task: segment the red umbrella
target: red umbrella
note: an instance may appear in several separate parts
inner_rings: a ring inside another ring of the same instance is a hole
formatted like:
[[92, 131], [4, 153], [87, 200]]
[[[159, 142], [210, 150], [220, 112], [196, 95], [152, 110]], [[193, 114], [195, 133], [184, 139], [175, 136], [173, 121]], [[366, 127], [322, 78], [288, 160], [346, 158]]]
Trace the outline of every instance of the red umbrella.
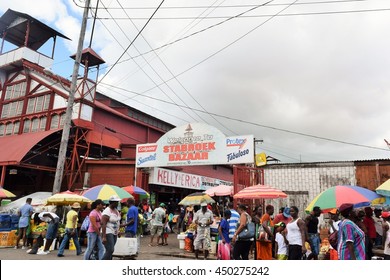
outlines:
[[203, 193], [205, 193], [211, 196], [233, 196], [233, 186], [224, 185], [220, 185], [208, 189]]
[[282, 198], [286, 198], [287, 194], [282, 191], [278, 189], [276, 189], [266, 185], [262, 185], [258, 184], [258, 185], [247, 187], [237, 193], [233, 196], [236, 200], [237, 198], [242, 199], [267, 199]]

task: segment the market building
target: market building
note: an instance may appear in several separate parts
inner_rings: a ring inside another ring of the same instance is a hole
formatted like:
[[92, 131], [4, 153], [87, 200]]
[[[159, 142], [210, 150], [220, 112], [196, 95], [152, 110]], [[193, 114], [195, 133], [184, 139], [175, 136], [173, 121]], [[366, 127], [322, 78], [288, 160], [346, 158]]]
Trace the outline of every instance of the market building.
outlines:
[[[57, 39], [68, 40], [66, 36], [53, 29], [29, 15], [9, 10], [0, 17], [0, 32], [2, 36], [0, 61], [0, 185], [14, 193], [19, 197], [38, 191], [52, 191], [65, 112], [71, 84], [69, 80], [53, 73], [49, 70], [54, 62], [54, 56]], [[66, 164], [61, 192], [68, 189], [74, 191], [105, 183], [121, 186], [136, 184], [146, 190], [151, 191], [156, 202], [161, 201], [177, 200], [194, 191], [201, 191], [222, 181], [232, 184], [233, 180], [232, 166], [225, 166], [171, 167], [163, 169], [135, 168], [136, 144], [153, 143], [175, 126], [97, 92], [96, 83], [99, 67], [104, 61], [92, 48], [83, 49], [81, 60], [83, 75], [78, 78], [72, 117], [72, 124], [66, 157]], [[42, 52], [42, 47], [52, 44], [50, 54]], [[8, 51], [3, 49], [5, 43], [12, 46]]]

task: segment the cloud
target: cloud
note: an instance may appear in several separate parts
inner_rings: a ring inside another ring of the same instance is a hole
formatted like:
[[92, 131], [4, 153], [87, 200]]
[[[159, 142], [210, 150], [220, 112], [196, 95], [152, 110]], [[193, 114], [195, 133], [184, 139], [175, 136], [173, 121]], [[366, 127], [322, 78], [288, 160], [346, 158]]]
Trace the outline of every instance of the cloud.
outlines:
[[[384, 138], [390, 139], [388, 104], [390, 100], [390, 62], [388, 29], [390, 22], [388, 11], [307, 15], [304, 13], [366, 10], [383, 8], [382, 2], [360, 1], [355, 3], [341, 3], [302, 5], [293, 5], [283, 12], [301, 14], [294, 16], [259, 17], [235, 19], [153, 52], [149, 50], [217, 23], [224, 19], [169, 19], [152, 20], [121, 60], [102, 81], [101, 91], [150, 114], [177, 125], [195, 121], [208, 122], [228, 135], [239, 134], [252, 134], [265, 142], [257, 148], [285, 162], [302, 161], [322, 161], [385, 158], [389, 158], [389, 151], [368, 148], [363, 145], [387, 149]], [[119, 9], [101, 10], [98, 14], [92, 46], [107, 63], [100, 74], [101, 79], [136, 36], [154, 10], [129, 10], [125, 13]], [[29, 2], [20, 0], [0, 4], [0, 10], [5, 11], [9, 7], [35, 16], [72, 38], [72, 42], [65, 42], [68, 55], [73, 54], [77, 46], [82, 10], [74, 5], [73, 1], [45, 1], [48, 10], [28, 7]], [[211, 16], [232, 16], [243, 11], [249, 7], [234, 8], [162, 9], [157, 12], [156, 17]], [[257, 10], [248, 15], [275, 15], [286, 6], [269, 6]], [[198, 1], [176, 1], [162, 6], [207, 6], [216, 1], [207, 1], [201, 5]], [[124, 6], [146, 6], [145, 2], [119, 1]], [[101, 7], [111, 8], [120, 6], [114, 1], [102, 1]], [[127, 90], [107, 89], [107, 83]], [[150, 98], [138, 96], [130, 91], [150, 96]], [[213, 5], [229, 5], [222, 0]], [[144, 57], [130, 58], [149, 51]], [[89, 19], [88, 28], [89, 33], [93, 22]], [[286, 1], [273, 1], [272, 4], [280, 4]], [[146, 5], [156, 7], [157, 1]], [[107, 19], [114, 15], [116, 22]], [[203, 111], [216, 114], [210, 116]], [[87, 33], [86, 42], [91, 37]]]

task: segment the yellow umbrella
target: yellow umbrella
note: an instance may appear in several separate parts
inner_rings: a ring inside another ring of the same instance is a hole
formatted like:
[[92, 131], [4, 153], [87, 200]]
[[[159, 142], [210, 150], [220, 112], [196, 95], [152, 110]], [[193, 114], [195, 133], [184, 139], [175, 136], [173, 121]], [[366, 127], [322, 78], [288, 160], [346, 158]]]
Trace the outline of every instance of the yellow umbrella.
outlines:
[[184, 198], [177, 204], [182, 205], [199, 205], [204, 202], [209, 204], [211, 203], [215, 203], [215, 202], [209, 195], [205, 193], [196, 192], [189, 195], [188, 195]]
[[81, 204], [84, 204], [92, 202], [91, 200], [83, 196], [82, 196], [70, 191], [66, 191], [64, 192], [58, 193], [48, 198], [46, 204], [57, 205], [62, 205], [62, 206], [74, 204], [72, 203], [77, 202]]
[[376, 188], [375, 192], [383, 196], [388, 196], [389, 198], [390, 194], [390, 179], [389, 179], [386, 181], [377, 188]]

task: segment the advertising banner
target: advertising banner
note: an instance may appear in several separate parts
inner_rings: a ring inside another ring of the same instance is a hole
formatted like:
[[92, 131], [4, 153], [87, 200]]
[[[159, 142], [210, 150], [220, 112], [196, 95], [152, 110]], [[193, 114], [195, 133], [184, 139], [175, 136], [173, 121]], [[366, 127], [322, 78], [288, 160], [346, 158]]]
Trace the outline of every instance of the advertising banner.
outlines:
[[159, 168], [152, 168], [149, 179], [149, 184], [154, 184], [167, 186], [174, 187], [184, 188], [198, 190], [205, 190], [211, 187], [221, 184], [221, 183], [227, 185], [232, 185], [232, 182], [223, 181], [218, 179], [176, 171], [167, 169]]
[[221, 131], [207, 124], [199, 123], [193, 123], [175, 128], [165, 134], [155, 143], [137, 145], [136, 156], [136, 168], [149, 167], [179, 166], [202, 165], [237, 164], [254, 163], [254, 143], [253, 135], [235, 136], [226, 137]]

